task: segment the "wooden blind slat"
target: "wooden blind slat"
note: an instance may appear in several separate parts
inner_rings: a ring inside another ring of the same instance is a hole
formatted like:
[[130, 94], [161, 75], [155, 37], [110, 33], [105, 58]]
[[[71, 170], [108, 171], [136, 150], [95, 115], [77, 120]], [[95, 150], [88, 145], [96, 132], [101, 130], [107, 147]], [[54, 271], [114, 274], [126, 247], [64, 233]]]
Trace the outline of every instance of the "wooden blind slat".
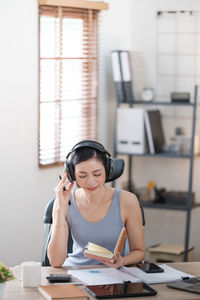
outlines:
[[[83, 18], [88, 18], [88, 9], [81, 9], [77, 8], [71, 9], [73, 8], [67, 8], [60, 6], [44, 6], [40, 5], [39, 7], [39, 11], [40, 15], [48, 15], [49, 11], [50, 13], [54, 12], [57, 17], [58, 15], [58, 8], [61, 7], [62, 9], [62, 13], [63, 17], [67, 17], [74, 16], [74, 18], [80, 18], [85, 19]], [[97, 18], [98, 12], [98, 11], [91, 10], [94, 18]]]
[[39, 166], [45, 166], [60, 163], [65, 158], [64, 151], [70, 150], [73, 144], [83, 139], [97, 139], [97, 64], [98, 60], [97, 51], [97, 21], [98, 13], [96, 10], [75, 8], [68, 8], [60, 6], [49, 6], [43, 5], [39, 7], [40, 21], [40, 76], [39, 133]]
[[38, 4], [40, 5], [53, 6], [57, 7], [58, 6], [66, 7], [79, 8], [85, 9], [100, 10], [107, 10], [108, 8], [108, 4], [104, 2], [87, 1], [79, 0], [38, 0]]

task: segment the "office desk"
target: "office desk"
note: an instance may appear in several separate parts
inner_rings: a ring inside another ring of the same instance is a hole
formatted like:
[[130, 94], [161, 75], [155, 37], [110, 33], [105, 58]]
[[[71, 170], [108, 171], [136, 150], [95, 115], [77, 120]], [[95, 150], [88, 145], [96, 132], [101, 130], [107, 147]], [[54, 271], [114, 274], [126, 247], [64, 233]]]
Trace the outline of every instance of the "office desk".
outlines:
[[[18, 279], [7, 282], [4, 295], [3, 300], [44, 300], [44, 298], [38, 293], [37, 288], [25, 288], [21, 287], [21, 283], [19, 279]], [[150, 286], [152, 286], [158, 293], [157, 295], [149, 298], [147, 297], [134, 297], [133, 299], [148, 299], [175, 300], [179, 300], [200, 299], [200, 294], [190, 293], [186, 292], [169, 288], [164, 284], [154, 284]], [[200, 276], [200, 262], [189, 262], [185, 263], [170, 263], [169, 265], [181, 271], [191, 274], [195, 276]], [[67, 271], [67, 268], [62, 268], [42, 267], [42, 276], [41, 285], [49, 285], [48, 281], [46, 280], [46, 276], [51, 273], [63, 273]], [[84, 286], [80, 284], [80, 288], [84, 290]], [[94, 299], [89, 293], [90, 300]], [[75, 267], [72, 268], [75, 269]]]

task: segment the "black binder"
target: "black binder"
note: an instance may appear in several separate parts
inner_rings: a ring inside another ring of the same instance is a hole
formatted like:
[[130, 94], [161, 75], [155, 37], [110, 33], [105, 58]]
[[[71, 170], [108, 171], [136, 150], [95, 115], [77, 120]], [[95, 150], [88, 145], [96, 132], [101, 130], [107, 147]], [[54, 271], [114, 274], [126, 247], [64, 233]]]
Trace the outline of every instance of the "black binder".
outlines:
[[[153, 145], [155, 153], [159, 153], [163, 152], [163, 147], [165, 143], [165, 139], [164, 134], [161, 117], [160, 111], [158, 110], [151, 110], [147, 111], [148, 121], [149, 119], [149, 125], [151, 132], [153, 143]], [[148, 135], [148, 132], [147, 133]]]

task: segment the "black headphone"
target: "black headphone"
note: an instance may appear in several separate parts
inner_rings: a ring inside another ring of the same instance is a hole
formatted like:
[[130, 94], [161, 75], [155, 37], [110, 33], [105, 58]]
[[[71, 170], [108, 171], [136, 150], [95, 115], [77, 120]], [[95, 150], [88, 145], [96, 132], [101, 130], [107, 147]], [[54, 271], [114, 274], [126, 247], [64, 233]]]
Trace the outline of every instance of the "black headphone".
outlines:
[[66, 162], [65, 166], [69, 181], [71, 182], [76, 180], [75, 177], [74, 166], [70, 158], [69, 157], [74, 151], [80, 148], [87, 147], [89, 147], [97, 150], [101, 152], [106, 154], [106, 160], [105, 164], [106, 178], [105, 182], [110, 181], [113, 175], [113, 159], [111, 158], [111, 154], [105, 149], [103, 145], [96, 141], [90, 140], [83, 140], [75, 145], [72, 149], [67, 155], [66, 158]]

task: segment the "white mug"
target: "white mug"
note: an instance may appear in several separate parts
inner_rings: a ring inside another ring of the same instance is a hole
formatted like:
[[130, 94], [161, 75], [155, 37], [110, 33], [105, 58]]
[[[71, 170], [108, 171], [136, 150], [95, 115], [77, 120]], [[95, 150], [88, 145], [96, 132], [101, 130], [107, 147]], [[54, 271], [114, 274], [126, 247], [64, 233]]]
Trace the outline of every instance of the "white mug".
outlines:
[[41, 281], [41, 263], [39, 262], [29, 261], [27, 262], [23, 262], [21, 265], [21, 270], [22, 286], [25, 287], [37, 287], [40, 285]]

